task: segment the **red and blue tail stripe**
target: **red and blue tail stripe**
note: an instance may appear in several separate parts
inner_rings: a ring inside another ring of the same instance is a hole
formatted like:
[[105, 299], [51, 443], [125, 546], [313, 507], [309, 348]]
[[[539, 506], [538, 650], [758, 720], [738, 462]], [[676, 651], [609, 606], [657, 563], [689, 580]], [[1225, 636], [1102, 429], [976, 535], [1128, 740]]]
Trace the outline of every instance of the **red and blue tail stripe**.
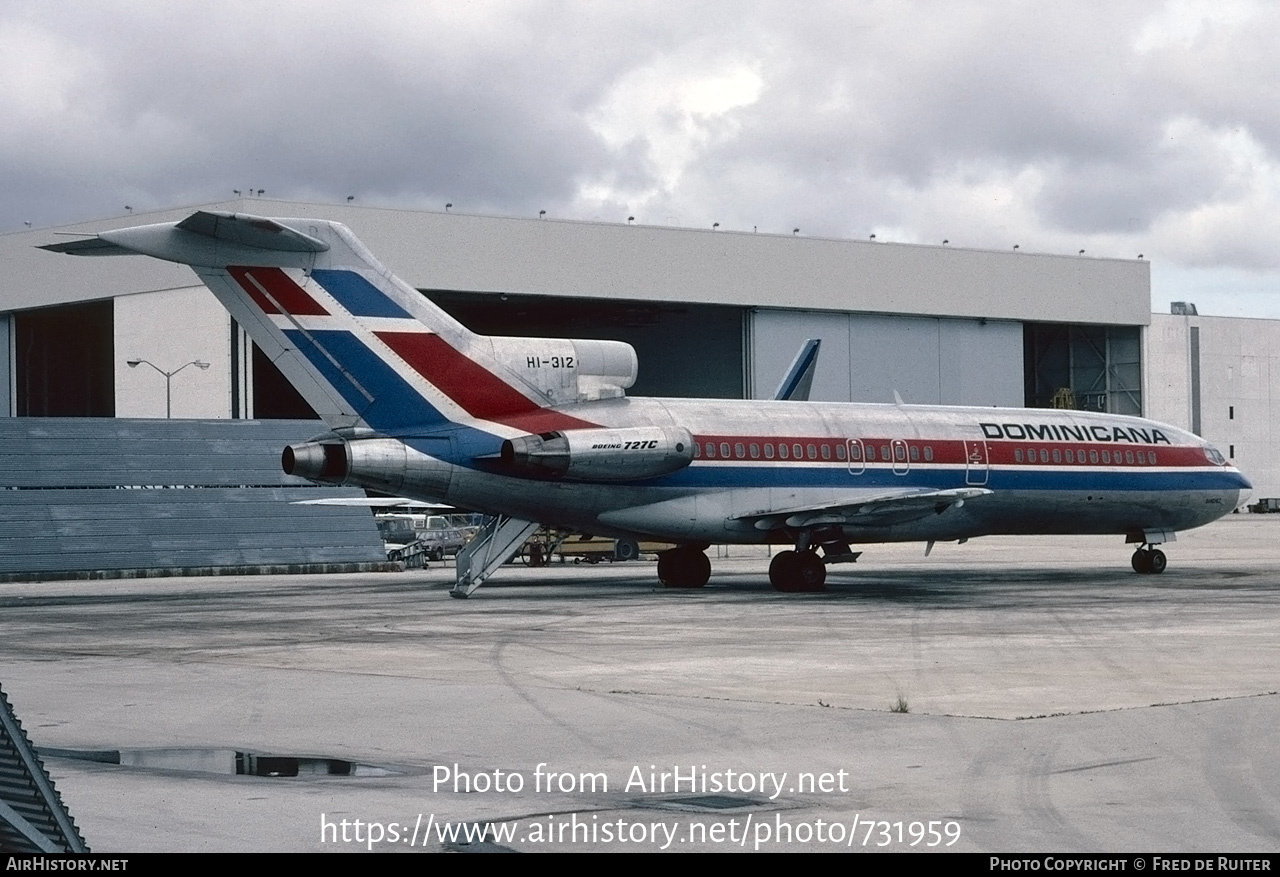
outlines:
[[297, 281], [282, 268], [230, 266], [227, 273], [309, 365], [369, 427], [382, 432], [400, 433], [417, 428], [436, 428], [463, 420], [481, 420], [493, 424], [496, 432], [536, 432], [594, 425], [545, 407], [501, 373], [496, 363], [487, 364], [461, 346], [471, 346], [465, 336], [454, 342], [434, 330], [355, 270], [315, 269], [309, 273], [315, 285]]

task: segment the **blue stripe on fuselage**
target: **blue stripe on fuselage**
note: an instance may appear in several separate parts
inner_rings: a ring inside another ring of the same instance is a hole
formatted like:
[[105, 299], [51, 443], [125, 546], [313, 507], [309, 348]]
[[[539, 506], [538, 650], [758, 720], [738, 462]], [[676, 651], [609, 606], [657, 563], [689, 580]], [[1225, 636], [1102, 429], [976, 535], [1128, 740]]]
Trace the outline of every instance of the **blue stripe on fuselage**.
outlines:
[[994, 491], [1008, 490], [1118, 491], [1235, 490], [1250, 488], [1248, 481], [1234, 471], [1151, 471], [990, 470], [986, 482], [980, 484], [966, 481], [966, 469], [913, 469], [902, 475], [894, 474], [891, 469], [868, 468], [856, 475], [841, 467], [733, 466], [704, 466], [694, 465], [670, 475], [635, 483], [654, 487], [698, 488], [822, 487], [827, 488], [900, 487], [937, 489], [970, 486], [985, 487]]
[[409, 314], [385, 294], [356, 272], [346, 270], [314, 269], [311, 276], [352, 315], [370, 317], [412, 318]]

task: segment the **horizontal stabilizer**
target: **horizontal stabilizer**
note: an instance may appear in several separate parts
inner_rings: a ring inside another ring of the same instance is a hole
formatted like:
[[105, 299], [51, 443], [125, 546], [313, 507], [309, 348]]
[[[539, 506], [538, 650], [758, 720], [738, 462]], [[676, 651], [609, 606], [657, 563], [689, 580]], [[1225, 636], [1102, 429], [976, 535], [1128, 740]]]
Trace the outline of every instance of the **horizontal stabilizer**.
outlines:
[[175, 225], [179, 229], [234, 244], [268, 250], [291, 252], [323, 252], [329, 250], [329, 244], [272, 219], [256, 216], [214, 211], [198, 211]]
[[134, 250], [110, 242], [97, 237], [38, 246], [41, 249], [57, 253], [86, 256], [136, 255]]

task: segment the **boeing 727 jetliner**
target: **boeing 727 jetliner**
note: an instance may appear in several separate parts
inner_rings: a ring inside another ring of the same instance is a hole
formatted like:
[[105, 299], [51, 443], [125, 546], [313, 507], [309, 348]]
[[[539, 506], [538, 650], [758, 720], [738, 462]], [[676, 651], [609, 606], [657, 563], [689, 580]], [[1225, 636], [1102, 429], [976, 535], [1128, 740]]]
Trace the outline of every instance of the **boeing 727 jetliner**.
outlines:
[[852, 544], [883, 542], [963, 540], [990, 534], [1116, 534], [1137, 545], [1131, 564], [1139, 573], [1162, 573], [1168, 561], [1157, 545], [1233, 511], [1251, 485], [1220, 453], [1195, 435], [1146, 419], [1079, 411], [766, 401], [627, 398], [638, 372], [631, 346], [614, 341], [482, 336], [470, 331], [382, 266], [347, 227], [335, 222], [200, 211], [180, 222], [127, 228], [45, 249], [84, 255], [138, 253], [189, 265], [327, 423], [331, 431], [283, 449], [283, 470], [318, 483], [354, 485], [489, 513], [491, 521], [459, 557], [454, 596], [467, 596], [517, 550], [539, 523], [619, 538], [663, 540], [679, 545], [659, 557], [658, 576], [669, 587], [701, 588], [711, 575], [706, 549], [711, 543], [779, 543], [793, 546], [772, 558], [769, 580], [780, 592], [821, 590], [827, 564], [855, 560]]

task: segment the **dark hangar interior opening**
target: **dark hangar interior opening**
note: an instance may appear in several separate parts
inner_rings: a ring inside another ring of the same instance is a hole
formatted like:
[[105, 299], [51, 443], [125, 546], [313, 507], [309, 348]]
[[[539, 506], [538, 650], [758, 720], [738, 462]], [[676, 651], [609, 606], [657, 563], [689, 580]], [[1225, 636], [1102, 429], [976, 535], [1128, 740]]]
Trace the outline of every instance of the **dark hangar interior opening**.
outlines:
[[732, 306], [571, 298], [536, 295], [507, 295], [424, 289], [423, 294], [474, 332], [489, 335], [617, 340], [633, 345], [639, 361], [639, 377], [627, 395], [741, 399], [746, 397], [744, 342], [746, 309]]

